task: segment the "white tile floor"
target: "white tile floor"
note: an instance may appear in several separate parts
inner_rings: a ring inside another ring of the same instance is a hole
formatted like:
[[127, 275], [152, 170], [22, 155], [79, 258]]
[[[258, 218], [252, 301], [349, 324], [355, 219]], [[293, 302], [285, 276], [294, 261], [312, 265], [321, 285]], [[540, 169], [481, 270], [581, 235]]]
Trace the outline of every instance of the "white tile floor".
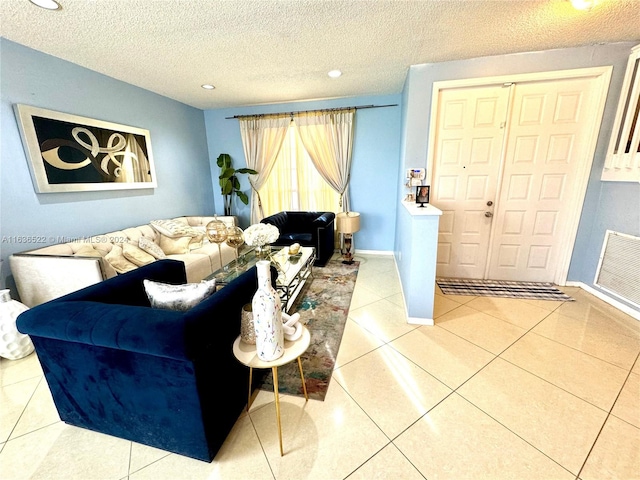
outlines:
[[35, 354], [18, 361], [0, 361], [0, 478], [6, 480], [34, 478], [49, 479], [368, 479], [525, 479], [640, 479], [640, 323], [577, 288], [564, 289], [578, 301], [569, 303], [449, 296], [436, 292], [436, 326], [407, 325], [394, 263], [391, 257], [359, 255], [360, 271], [332, 382], [324, 402], [282, 395], [281, 402], [285, 457], [279, 455], [272, 393], [260, 392], [249, 414], [242, 414], [213, 463], [206, 463], [60, 423]]

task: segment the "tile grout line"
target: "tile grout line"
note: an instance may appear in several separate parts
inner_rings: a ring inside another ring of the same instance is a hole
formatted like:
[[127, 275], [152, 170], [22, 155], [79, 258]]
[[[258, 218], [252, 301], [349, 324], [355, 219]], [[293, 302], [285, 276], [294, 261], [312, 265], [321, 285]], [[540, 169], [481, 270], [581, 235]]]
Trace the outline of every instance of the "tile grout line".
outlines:
[[[423, 418], [449, 398], [454, 394], [461, 398], [468, 403], [490, 418], [534, 449], [550, 460], [558, 465], [565, 470], [573, 475], [573, 473], [566, 467], [535, 446], [498, 420], [458, 392], [459, 389], [491, 364], [498, 358], [505, 361], [507, 361], [499, 356], [516, 343], [553, 312], [549, 312], [548, 315], [543, 318], [507, 347], [499, 354], [497, 355], [456, 334], [445, 329], [442, 329], [478, 347], [494, 356], [490, 361], [481, 368], [443, 398], [391, 440], [391, 441], [402, 454], [402, 451], [395, 445], [394, 440], [398, 438]], [[396, 350], [393, 346], [388, 345], [401, 355], [405, 357], [409, 361], [413, 363], [426, 373], [428, 374], [447, 387], [451, 389], [450, 387], [426, 370], [402, 353]], [[516, 365], [517, 369], [522, 367]], [[408, 332], [400, 336], [405, 336]]]
[[[277, 478], [275, 475], [271, 462], [270, 462], [264, 446], [262, 440], [261, 440], [254, 422], [250, 414], [250, 411], [247, 411], [247, 417], [248, 417], [253, 429], [253, 431], [258, 441], [266, 462], [267, 462], [271, 474], [274, 480]], [[261, 408], [265, 406], [264, 404]]]
[[[604, 420], [600, 429], [597, 434], [591, 447], [589, 451], [585, 457], [584, 461], [578, 473], [577, 478], [579, 478], [591, 455], [603, 430], [612, 414], [613, 409], [614, 409], [617, 402], [632, 373], [633, 366], [637, 363], [640, 356], [640, 352], [636, 357], [634, 364], [632, 367], [627, 374], [627, 376], [620, 389]], [[613, 415], [615, 418], [619, 418], [617, 416]]]
[[[10, 431], [5, 442], [5, 446], [10, 440], [16, 440], [11, 438], [11, 437], [15, 430], [17, 426], [20, 422], [26, 411], [29, 405], [41, 383], [44, 379], [44, 374], [43, 374], [30, 395], [21, 412]], [[46, 426], [31, 431], [21, 435], [14, 438], [19, 438], [23, 436], [31, 433], [41, 429], [42, 428], [46, 428]]]

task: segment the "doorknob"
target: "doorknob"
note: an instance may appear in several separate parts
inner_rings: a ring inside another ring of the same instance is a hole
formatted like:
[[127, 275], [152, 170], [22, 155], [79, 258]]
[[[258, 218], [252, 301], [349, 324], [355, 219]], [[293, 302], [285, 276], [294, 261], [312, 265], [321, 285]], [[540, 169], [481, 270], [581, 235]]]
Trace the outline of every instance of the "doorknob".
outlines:
[[486, 205], [488, 206], [492, 206], [493, 204], [493, 202], [492, 201], [488, 201]]
[[488, 211], [486, 212], [485, 213], [485, 217], [492, 217], [493, 215], [493, 213]]

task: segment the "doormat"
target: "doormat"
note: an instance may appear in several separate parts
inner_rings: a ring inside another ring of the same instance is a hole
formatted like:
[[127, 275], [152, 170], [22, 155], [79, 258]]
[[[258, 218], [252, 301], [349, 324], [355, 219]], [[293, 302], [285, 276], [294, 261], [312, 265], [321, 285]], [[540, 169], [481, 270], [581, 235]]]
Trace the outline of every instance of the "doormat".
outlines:
[[[358, 272], [359, 265], [357, 261], [349, 265], [337, 260], [331, 260], [323, 267], [313, 267], [313, 280], [306, 283], [296, 300], [291, 311], [299, 313], [301, 323], [305, 324], [309, 330], [311, 339], [309, 349], [300, 356], [308, 395], [310, 399], [324, 400], [328, 389], [346, 323]], [[297, 362], [293, 361], [278, 368], [278, 381], [280, 393], [300, 396], [304, 396]], [[259, 387], [264, 390], [273, 391], [273, 380], [270, 370]]]
[[574, 301], [574, 299], [557, 288], [554, 284], [548, 283], [522, 282], [486, 280], [438, 278], [436, 281], [444, 294], [455, 295], [480, 296], [486, 296], [543, 300], [562, 301]]

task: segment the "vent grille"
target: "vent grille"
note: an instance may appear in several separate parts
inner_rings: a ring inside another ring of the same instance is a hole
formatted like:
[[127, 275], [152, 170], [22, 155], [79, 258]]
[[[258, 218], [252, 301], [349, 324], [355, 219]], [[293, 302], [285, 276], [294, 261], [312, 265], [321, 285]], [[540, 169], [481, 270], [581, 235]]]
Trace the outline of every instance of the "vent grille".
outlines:
[[640, 238], [622, 233], [607, 230], [595, 280], [595, 285], [631, 303], [636, 307], [640, 307]]

